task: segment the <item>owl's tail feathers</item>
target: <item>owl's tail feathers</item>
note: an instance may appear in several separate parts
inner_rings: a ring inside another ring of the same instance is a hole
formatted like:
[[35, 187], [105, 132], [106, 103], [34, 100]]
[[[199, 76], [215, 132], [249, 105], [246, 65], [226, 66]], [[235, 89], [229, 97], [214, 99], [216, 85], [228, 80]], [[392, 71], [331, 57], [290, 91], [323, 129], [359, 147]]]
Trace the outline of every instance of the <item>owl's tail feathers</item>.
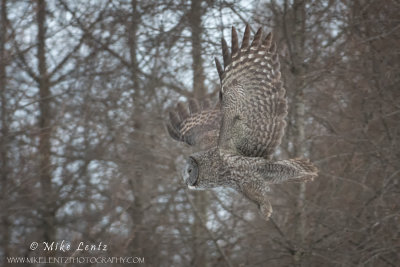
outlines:
[[312, 181], [318, 174], [318, 169], [307, 159], [296, 158], [296, 159], [283, 160], [275, 162], [272, 164], [268, 164], [269, 173], [272, 178], [269, 178], [270, 182], [274, 183], [293, 182], [305, 182]]
[[289, 178], [287, 182], [304, 182], [313, 181], [316, 176], [317, 178], [318, 174], [318, 169], [307, 159], [298, 158], [294, 159], [286, 160], [288, 164], [293, 166], [294, 170], [293, 177]]

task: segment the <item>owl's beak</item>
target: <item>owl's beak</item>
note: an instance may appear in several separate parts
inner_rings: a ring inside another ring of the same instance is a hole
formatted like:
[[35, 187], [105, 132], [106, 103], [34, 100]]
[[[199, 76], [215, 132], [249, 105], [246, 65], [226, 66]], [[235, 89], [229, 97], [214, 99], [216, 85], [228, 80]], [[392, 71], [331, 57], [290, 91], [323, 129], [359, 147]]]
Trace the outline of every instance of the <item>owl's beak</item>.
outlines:
[[183, 174], [183, 177], [185, 182], [188, 186], [190, 189], [194, 189], [197, 182], [198, 178], [199, 171], [197, 162], [196, 161], [193, 157], [189, 157], [189, 158], [186, 163]]

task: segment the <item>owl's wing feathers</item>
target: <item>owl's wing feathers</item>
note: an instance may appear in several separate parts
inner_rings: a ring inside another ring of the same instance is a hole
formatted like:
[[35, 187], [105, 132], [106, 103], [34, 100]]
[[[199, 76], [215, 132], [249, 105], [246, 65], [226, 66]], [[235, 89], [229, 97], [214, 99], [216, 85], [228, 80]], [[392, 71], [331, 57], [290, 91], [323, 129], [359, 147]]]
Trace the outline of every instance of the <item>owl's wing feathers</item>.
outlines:
[[232, 26], [232, 51], [230, 52], [224, 39], [222, 43], [224, 64], [224, 71], [217, 59], [216, 62], [217, 68], [221, 81], [222, 103], [221, 102], [222, 125], [219, 137], [219, 148], [246, 156], [269, 158], [275, 149], [281, 142], [286, 124], [284, 120], [287, 114], [287, 103], [285, 97], [285, 90], [282, 85], [279, 60], [276, 51], [276, 44], [271, 44], [272, 36], [271, 32], [262, 40], [263, 33], [261, 27], [257, 32], [251, 44], [249, 46], [250, 29], [247, 24], [241, 47], [239, 48], [236, 30]]
[[208, 101], [204, 101], [201, 103], [194, 99], [190, 99], [187, 105], [181, 102], [177, 104], [176, 109], [169, 111], [169, 122], [167, 122], [166, 126], [169, 133], [172, 138], [178, 141], [184, 142], [192, 146], [197, 145], [209, 147], [214, 146], [217, 144], [218, 137], [220, 126], [221, 115], [219, 107], [211, 107]]

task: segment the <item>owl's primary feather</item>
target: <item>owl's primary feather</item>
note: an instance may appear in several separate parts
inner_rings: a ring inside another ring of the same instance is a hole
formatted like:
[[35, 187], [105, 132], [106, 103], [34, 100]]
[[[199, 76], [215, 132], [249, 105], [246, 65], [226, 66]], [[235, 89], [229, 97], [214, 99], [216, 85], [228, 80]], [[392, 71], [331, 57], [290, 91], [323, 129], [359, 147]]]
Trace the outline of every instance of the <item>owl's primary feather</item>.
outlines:
[[250, 29], [247, 24], [240, 49], [236, 30], [232, 26], [232, 47], [230, 51], [226, 42], [223, 38], [222, 43], [224, 69], [216, 58], [216, 66], [221, 81], [220, 102], [213, 108], [200, 104], [194, 100], [190, 100], [187, 108], [183, 103], [179, 103], [174, 111], [170, 111], [170, 118], [167, 128], [171, 136], [176, 140], [184, 142], [190, 145], [199, 145], [207, 150], [193, 154], [189, 157], [183, 174], [185, 182], [191, 189], [200, 189], [224, 186], [233, 188], [258, 205], [260, 212], [267, 220], [273, 211], [268, 198], [269, 185], [286, 182], [304, 182], [312, 180], [317, 176], [317, 170], [312, 163], [304, 159], [294, 159], [275, 161], [271, 160], [271, 156], [281, 141], [284, 131], [287, 112], [287, 103], [285, 97], [285, 91], [282, 85], [278, 56], [270, 34], [264, 38], [260, 27], [250, 45]]

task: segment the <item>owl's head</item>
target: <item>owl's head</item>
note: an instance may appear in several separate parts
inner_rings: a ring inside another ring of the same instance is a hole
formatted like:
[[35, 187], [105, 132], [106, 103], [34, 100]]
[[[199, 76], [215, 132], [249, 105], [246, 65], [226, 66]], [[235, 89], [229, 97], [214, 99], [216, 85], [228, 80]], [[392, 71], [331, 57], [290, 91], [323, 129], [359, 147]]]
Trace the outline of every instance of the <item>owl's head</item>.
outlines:
[[188, 158], [184, 166], [182, 174], [185, 183], [189, 189], [203, 189], [216, 187], [221, 186], [220, 171], [220, 164], [219, 155], [217, 149], [211, 149], [206, 151], [193, 154]]

